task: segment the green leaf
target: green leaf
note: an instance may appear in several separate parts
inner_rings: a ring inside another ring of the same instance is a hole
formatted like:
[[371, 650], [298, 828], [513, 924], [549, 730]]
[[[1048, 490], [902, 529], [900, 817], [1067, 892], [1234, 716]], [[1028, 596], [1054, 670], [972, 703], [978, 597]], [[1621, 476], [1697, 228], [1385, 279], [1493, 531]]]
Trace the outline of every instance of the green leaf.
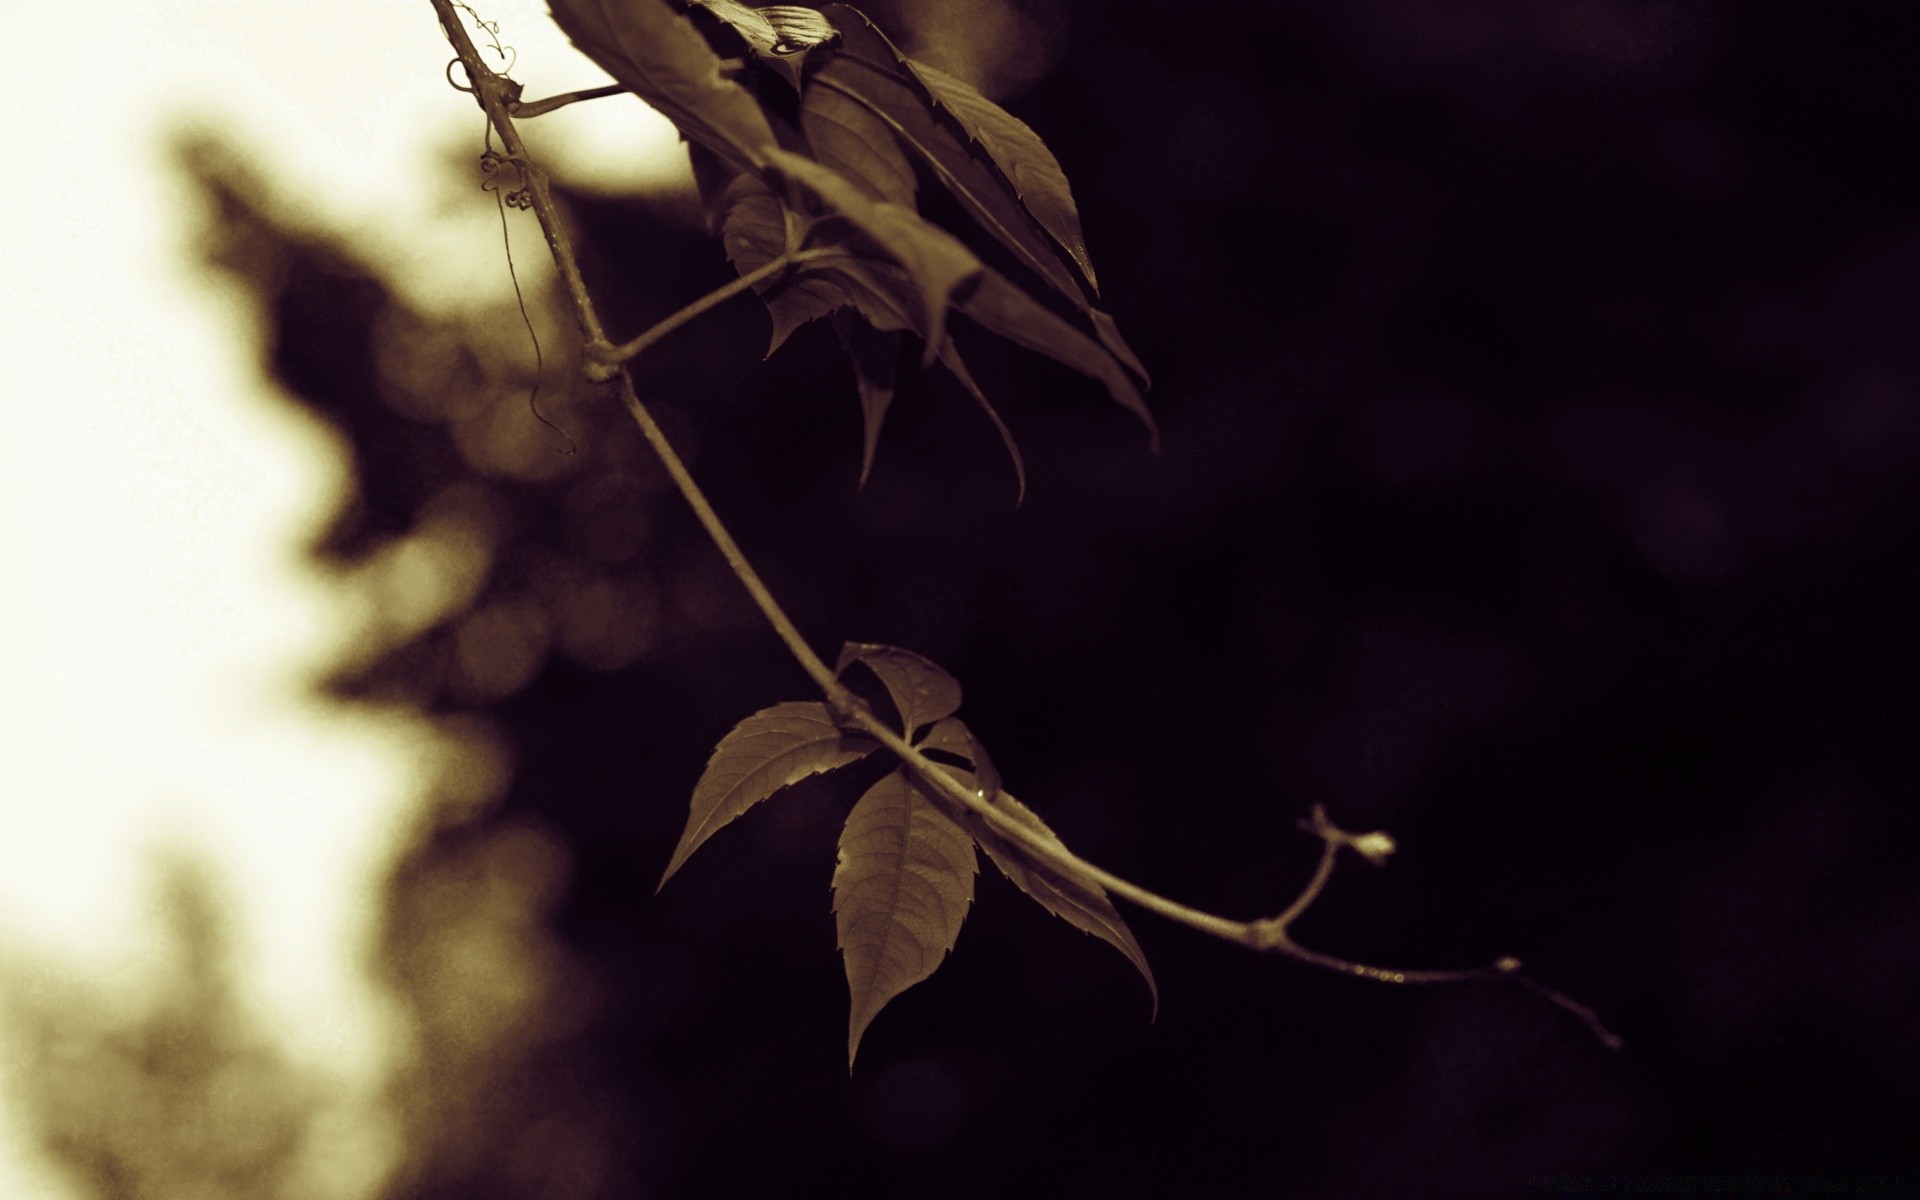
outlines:
[[795, 186], [819, 200], [831, 212], [846, 219], [880, 251], [906, 271], [919, 292], [920, 313], [925, 323], [929, 363], [944, 334], [945, 313], [957, 287], [981, 274], [983, 265], [960, 241], [921, 217], [913, 208], [871, 198], [840, 173], [806, 157], [777, 148], [767, 150], [768, 160]]
[[872, 787], [853, 808], [841, 836], [838, 860], [832, 882], [837, 933], [850, 992], [849, 1066], [851, 1070], [862, 1035], [875, 1015], [896, 995], [932, 974], [954, 945], [972, 899], [977, 862], [971, 837], [902, 772], [894, 771]]
[[922, 83], [936, 104], [953, 117], [994, 162], [1028, 213], [1072, 259], [1091, 288], [1097, 293], [1097, 280], [1085, 244], [1079, 214], [1066, 175], [1052, 152], [1031, 128], [961, 80], [910, 58], [903, 60], [909, 71]]
[[818, 10], [797, 6], [771, 6], [755, 9], [734, 0], [692, 0], [739, 33], [756, 59], [782, 77], [798, 91], [801, 87], [804, 64], [810, 51], [837, 38], [839, 34]]
[[1149, 432], [1153, 449], [1158, 452], [1158, 427], [1132, 379], [1105, 348], [991, 269], [986, 267], [971, 287], [956, 295], [955, 306], [975, 322], [1003, 338], [1050, 357], [1103, 383], [1113, 399], [1142, 420]]
[[658, 886], [662, 887], [704, 841], [757, 803], [804, 778], [855, 762], [876, 748], [872, 741], [843, 733], [834, 723], [827, 707], [819, 702], [786, 702], [767, 708], [743, 720], [720, 741], [693, 793], [687, 825]]
[[914, 652], [892, 645], [848, 642], [844, 644], [836, 663], [835, 674], [842, 674], [854, 662], [863, 663], [879, 677], [893, 701], [903, 721], [903, 735], [910, 737], [920, 728], [950, 715], [960, 707], [962, 695], [958, 681], [933, 662]]
[[[1114, 947], [1134, 965], [1150, 990], [1153, 1015], [1157, 1016], [1158, 1000], [1157, 983], [1140, 945], [1098, 881], [1080, 871], [1069, 871], [1033, 855], [1022, 843], [1002, 833], [970, 810], [962, 820], [980, 847], [1007, 878], [1049, 912]], [[1039, 816], [997, 785], [990, 790], [975, 773], [948, 768], [965, 786], [983, 796], [996, 809], [1039, 839], [1065, 852], [1066, 846]], [[936, 724], [922, 749], [943, 749], [992, 769], [982, 747], [957, 719]], [[958, 748], [965, 742], [977, 747], [977, 758], [968, 750]], [[936, 735], [943, 744], [934, 746]]]
[[775, 136], [759, 104], [743, 87], [719, 74], [720, 61], [690, 22], [670, 9], [665, 0], [550, 0], [551, 15], [576, 46], [623, 85], [671, 120], [689, 140], [704, 146], [742, 170], [758, 171], [765, 163], [765, 152], [775, 144]]
[[871, 469], [882, 424], [893, 399], [901, 335], [896, 332], [879, 332], [866, 322], [842, 309], [834, 313], [833, 327], [854, 366], [863, 417], [863, 443], [859, 484], [863, 488]]

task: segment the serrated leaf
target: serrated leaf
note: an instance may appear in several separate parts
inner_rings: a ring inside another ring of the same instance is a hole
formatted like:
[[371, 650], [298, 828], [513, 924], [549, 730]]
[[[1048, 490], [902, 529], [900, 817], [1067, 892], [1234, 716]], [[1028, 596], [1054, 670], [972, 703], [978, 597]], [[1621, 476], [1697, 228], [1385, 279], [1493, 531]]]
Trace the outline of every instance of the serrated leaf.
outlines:
[[699, 143], [742, 170], [757, 171], [765, 162], [764, 152], [775, 144], [775, 136], [759, 104], [742, 86], [720, 75], [719, 60], [690, 22], [667, 6], [666, 0], [549, 0], [555, 22], [582, 52], [652, 107], [670, 119], [690, 141]]
[[819, 11], [801, 6], [771, 6], [755, 9], [734, 0], [690, 0], [714, 15], [740, 35], [758, 61], [782, 77], [797, 91], [801, 88], [804, 63], [810, 51], [837, 39], [838, 33]]
[[878, 331], [859, 318], [842, 310], [834, 313], [833, 327], [854, 366], [863, 419], [863, 441], [859, 485], [863, 488], [871, 469], [881, 428], [894, 396], [900, 341], [900, 333]]
[[985, 799], [992, 799], [1000, 792], [1001, 778], [984, 746], [960, 718], [948, 717], [933, 724], [918, 745], [921, 750], [937, 750], [959, 757], [971, 766], [972, 784]]
[[[930, 346], [937, 347], [944, 336], [946, 310], [958, 286], [979, 276], [983, 268], [976, 256], [954, 237], [924, 219], [913, 208], [873, 199], [838, 172], [812, 159], [773, 147], [766, 152], [769, 160], [787, 179], [865, 235], [879, 251], [906, 271], [915, 284]], [[930, 349], [926, 360], [930, 362], [934, 351]]]
[[920, 728], [950, 715], [960, 707], [962, 694], [959, 682], [932, 661], [912, 651], [892, 645], [849, 642], [844, 644], [836, 663], [835, 672], [839, 676], [854, 662], [861, 662], [874, 671], [888, 691], [903, 721], [903, 735], [910, 736]]
[[760, 711], [740, 722], [718, 744], [694, 790], [687, 825], [658, 886], [662, 887], [706, 839], [759, 802], [802, 779], [857, 761], [877, 747], [870, 740], [844, 734], [834, 723], [827, 707], [819, 702], [785, 702]]
[[915, 65], [861, 12], [845, 4], [830, 4], [822, 11], [842, 34], [841, 45], [813, 75], [808, 89], [836, 90], [865, 107], [892, 131], [901, 144], [923, 161], [980, 227], [1090, 319], [1101, 344], [1145, 384], [1147, 375], [1111, 320], [1091, 303], [1062, 254], [1058, 240], [1033, 214], [990, 155], [976, 156], [945, 114], [946, 109], [914, 70]]
[[939, 359], [983, 410], [998, 433], [1009, 456], [1016, 474], [1016, 507], [1023, 502], [1027, 484], [1023, 457], [1011, 431], [974, 380], [961, 357], [950, 336], [939, 350]]
[[[1149, 988], [1153, 1014], [1157, 1016], [1158, 986], [1144, 953], [1099, 882], [1081, 873], [1071, 872], [1033, 856], [1021, 843], [999, 832], [981, 816], [969, 812], [964, 819], [968, 831], [1002, 874], [1053, 915], [1113, 946], [1133, 964]], [[987, 797], [992, 806], [1038, 838], [1063, 850], [1067, 848], [1041, 818], [1003, 789]], [[984, 794], [985, 790], [971, 772], [948, 768], [965, 786]]]
[[1153, 449], [1158, 452], [1158, 426], [1129, 374], [1103, 346], [1042, 305], [991, 268], [985, 268], [973, 284], [955, 296], [955, 307], [986, 329], [1010, 341], [1050, 357], [1103, 383], [1113, 399], [1141, 419], [1148, 429]]
[[[711, 230], [719, 235], [728, 258], [742, 276], [753, 272], [787, 250], [792, 239], [786, 206], [761, 180], [732, 168], [701, 148], [693, 147], [690, 157]], [[791, 270], [757, 284], [755, 290], [768, 310], [773, 325], [766, 355], [770, 356], [797, 327], [849, 304], [848, 296], [824, 271]]]
[[977, 863], [972, 838], [901, 771], [892, 772], [872, 787], [852, 809], [841, 837], [839, 856], [832, 882], [837, 932], [850, 992], [848, 1059], [851, 1070], [862, 1035], [874, 1017], [894, 996], [931, 975], [954, 945], [972, 899]]
[[1029, 214], [1072, 259], [1091, 288], [1097, 293], [1097, 279], [1086, 248], [1079, 214], [1065, 173], [1047, 145], [1030, 127], [961, 80], [911, 58], [904, 63], [942, 109], [952, 115], [997, 166]]
[[880, 29], [854, 7], [834, 3], [822, 10], [843, 36], [839, 49], [816, 72], [810, 87], [836, 91], [866, 109], [927, 166], [979, 224], [1029, 268], [1067, 295], [1079, 294], [1079, 287], [1046, 234], [1026, 211], [990, 163], [974, 155], [956, 130], [937, 117], [927, 92], [906, 67], [904, 58]]

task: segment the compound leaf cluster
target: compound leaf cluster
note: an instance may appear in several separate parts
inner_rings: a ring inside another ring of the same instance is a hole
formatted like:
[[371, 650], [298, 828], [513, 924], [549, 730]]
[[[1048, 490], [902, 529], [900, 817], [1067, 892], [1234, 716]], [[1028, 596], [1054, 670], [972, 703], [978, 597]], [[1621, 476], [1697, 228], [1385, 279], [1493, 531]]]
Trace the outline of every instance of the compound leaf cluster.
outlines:
[[[957, 804], [902, 762], [854, 802], [842, 832], [832, 885], [837, 931], [850, 993], [849, 1067], [868, 1024], [894, 996], [930, 976], [953, 947], [972, 900], [978, 848], [1017, 887], [1051, 913], [1112, 945], [1138, 969], [1158, 1006], [1157, 987], [1144, 954], [1098, 880], [1033, 851], [1030, 842], [1066, 849], [1041, 819], [1002, 788], [998, 772], [980, 741], [955, 714], [961, 702], [960, 684], [942, 668], [912, 651], [883, 644], [847, 643], [835, 668], [843, 676], [857, 664], [873, 674], [893, 704], [901, 735], [1028, 837], [1011, 837], [981, 814]], [[754, 713], [721, 739], [694, 790], [687, 825], [660, 882], [665, 883], [712, 834], [754, 806], [807, 777], [837, 770], [881, 750], [876, 741], [845, 730], [823, 702], [788, 702]]]
[[[854, 367], [863, 413], [862, 482], [870, 470], [878, 435], [892, 400], [903, 338], [918, 338], [922, 367], [940, 363], [986, 412], [1006, 445], [1023, 495], [1026, 472], [1011, 434], [964, 364], [950, 331], [949, 313], [958, 313], [993, 335], [1054, 359], [1097, 381], [1158, 438], [1142, 394], [1148, 375], [1097, 299], [1097, 283], [1070, 185], [1057, 160], [1034, 131], [964, 82], [906, 57], [867, 16], [846, 4], [752, 7], [730, 0], [551, 0], [554, 18], [579, 48], [630, 90], [674, 121], [686, 138], [710, 227], [742, 276], [788, 261], [755, 285], [772, 318], [771, 354], [798, 325], [829, 315]], [[937, 183], [972, 221], [969, 230], [943, 230], [919, 211], [921, 180]], [[984, 238], [1014, 263], [1022, 282], [984, 262], [966, 237]]]

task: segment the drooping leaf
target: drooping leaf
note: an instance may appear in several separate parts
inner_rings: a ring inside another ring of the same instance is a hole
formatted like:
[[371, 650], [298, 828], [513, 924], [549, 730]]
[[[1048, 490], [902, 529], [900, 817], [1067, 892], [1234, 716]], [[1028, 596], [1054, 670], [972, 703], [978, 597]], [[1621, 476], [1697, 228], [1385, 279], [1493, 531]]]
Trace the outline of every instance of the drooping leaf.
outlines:
[[843, 673], [854, 662], [863, 663], [879, 677], [895, 704], [904, 724], [903, 735], [910, 737], [920, 728], [950, 715], [960, 707], [962, 696], [959, 682], [936, 664], [915, 652], [891, 645], [849, 642], [844, 644], [836, 663], [836, 675]]
[[1143, 420], [1149, 431], [1153, 448], [1158, 453], [1158, 426], [1130, 376], [1104, 347], [1035, 300], [991, 268], [985, 268], [973, 284], [955, 295], [955, 306], [976, 323], [1010, 341], [1053, 358], [1103, 383], [1114, 400]]
[[550, 0], [551, 15], [576, 46], [610, 75], [672, 121], [690, 141], [697, 142], [743, 170], [759, 171], [776, 139], [763, 111], [746, 89], [719, 74], [719, 60], [690, 22], [669, 7], [666, 0]]
[[843, 309], [834, 313], [833, 327], [854, 366], [863, 419], [863, 441], [859, 484], [863, 488], [871, 469], [881, 428], [894, 396], [901, 335], [896, 332], [882, 332]]
[[804, 64], [810, 51], [837, 38], [839, 34], [818, 10], [799, 6], [771, 6], [755, 9], [734, 0], [692, 0], [739, 33], [756, 59], [782, 77], [798, 91], [801, 87]]
[[977, 861], [972, 838], [901, 771], [892, 772], [872, 787], [852, 809], [841, 837], [838, 861], [832, 882], [837, 934], [850, 991], [849, 1066], [851, 1070], [862, 1035], [874, 1016], [896, 995], [932, 974], [953, 946], [972, 900]]
[[854, 762], [876, 748], [872, 741], [844, 733], [835, 725], [827, 707], [819, 702], [787, 702], [767, 708], [743, 720], [719, 742], [694, 790], [688, 822], [660, 882], [661, 887], [706, 839], [756, 804], [804, 778]]
[[1077, 265], [1088, 286], [1098, 293], [1097, 279], [1086, 248], [1078, 211], [1065, 173], [1045, 142], [1028, 126], [963, 81], [915, 60], [905, 59], [906, 66], [925, 87], [936, 103], [956, 120], [995, 163], [1027, 211]]
[[1089, 318], [1102, 345], [1128, 368], [1143, 387], [1151, 386], [1151, 377], [1144, 365], [1121, 336], [1117, 325], [1109, 314], [1100, 309], [1091, 309]]
[[1111, 320], [1100, 320], [1052, 234], [1036, 219], [989, 156], [976, 156], [955, 126], [943, 119], [926, 84], [915, 74], [908, 60], [866, 16], [848, 5], [831, 3], [822, 10], [843, 36], [837, 51], [814, 73], [808, 88], [838, 91], [867, 109], [896, 135], [900, 143], [922, 160], [968, 213], [989, 234], [1091, 320], [1101, 343], [1144, 383], [1145, 372]]
[[960, 758], [970, 765], [972, 772], [972, 783], [986, 799], [993, 799], [1000, 791], [1001, 778], [984, 745], [959, 718], [947, 717], [931, 726], [919, 744], [920, 749], [942, 751]]
[[[1053, 865], [1029, 856], [1021, 845], [976, 819], [970, 826], [979, 845], [1007, 878], [1051, 913], [1116, 948], [1136, 967], [1149, 989], [1155, 1016], [1158, 1005], [1157, 983], [1144, 954], [1127, 925], [1098, 882], [1079, 873], [1065, 872]], [[1060, 839], [1028, 808], [1003, 789], [990, 801], [996, 808], [1043, 839], [1060, 845]]]
[[989, 162], [973, 154], [956, 130], [938, 118], [922, 86], [911, 76], [894, 46], [864, 14], [845, 4], [830, 4], [823, 10], [842, 35], [841, 44], [810, 80], [810, 88], [834, 91], [866, 110], [931, 170], [977, 222], [1029, 268], [1066, 294], [1079, 293], [1078, 285], [1043, 230], [1034, 222]]
[[921, 217], [913, 208], [871, 198], [840, 173], [806, 157], [777, 148], [767, 150], [768, 160], [790, 181], [865, 234], [879, 250], [905, 270], [917, 288], [928, 341], [927, 363], [943, 338], [947, 308], [957, 287], [981, 274], [982, 264], [960, 241]]
[[[1049, 912], [1114, 947], [1134, 965], [1148, 987], [1156, 1017], [1158, 1004], [1157, 983], [1140, 945], [1098, 881], [1081, 872], [1067, 870], [1033, 855], [1022, 843], [1000, 832], [982, 817], [969, 811], [962, 820], [980, 847], [1007, 878]], [[1007, 792], [996, 787], [990, 791], [974, 773], [955, 768], [947, 768], [962, 784], [986, 798], [993, 807], [1038, 839], [1063, 851], [1067, 848], [1041, 818]], [[935, 726], [921, 746], [969, 757], [972, 751], [959, 748], [969, 742], [978, 749], [976, 764], [992, 765], [963, 723], [950, 719]], [[932, 745], [937, 735], [942, 745]]]
[[1023, 457], [1011, 431], [975, 381], [966, 367], [950, 336], [939, 350], [939, 360], [956, 378], [982, 409], [999, 434], [1016, 474], [1016, 506], [1023, 502], [1027, 484]]

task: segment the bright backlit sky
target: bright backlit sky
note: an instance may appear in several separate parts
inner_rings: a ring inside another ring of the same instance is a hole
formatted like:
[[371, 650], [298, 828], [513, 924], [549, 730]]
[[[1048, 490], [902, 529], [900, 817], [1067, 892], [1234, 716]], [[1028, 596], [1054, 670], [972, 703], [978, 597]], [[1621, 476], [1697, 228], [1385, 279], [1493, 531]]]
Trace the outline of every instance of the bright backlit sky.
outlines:
[[[412, 771], [431, 731], [315, 705], [303, 683], [340, 633], [346, 602], [305, 568], [299, 550], [346, 481], [341, 450], [258, 378], [250, 312], [191, 269], [189, 197], [165, 161], [164, 132], [187, 116], [226, 130], [287, 193], [306, 197], [320, 222], [356, 233], [409, 293], [443, 303], [491, 301], [508, 288], [491, 210], [445, 204], [449, 182], [430, 170], [434, 147], [480, 139], [478, 111], [442, 80], [449, 53], [427, 0], [341, 0], [317, 6], [241, 0], [14, 5], [1, 84], [10, 120], [7, 214], [11, 231], [0, 251], [0, 359], [6, 366], [0, 437], [0, 953], [15, 972], [23, 956], [90, 979], [136, 979], [154, 944], [152, 852], [179, 849], [212, 866], [233, 910], [249, 999], [300, 1060], [336, 1074], [351, 1093], [371, 1098], [392, 1043], [377, 999], [353, 969], [371, 931], [373, 895], [416, 797]], [[554, 153], [597, 164], [610, 187], [673, 171], [682, 160], [670, 127], [628, 98], [581, 106], [542, 120]], [[563, 42], [538, 0], [487, 0], [531, 97], [601, 83], [606, 77]], [[61, 1200], [70, 1194], [36, 1159], [0, 1100], [0, 1197]], [[378, 1185], [379, 1154], [367, 1153], [364, 1178], [339, 1180], [343, 1200]]]

